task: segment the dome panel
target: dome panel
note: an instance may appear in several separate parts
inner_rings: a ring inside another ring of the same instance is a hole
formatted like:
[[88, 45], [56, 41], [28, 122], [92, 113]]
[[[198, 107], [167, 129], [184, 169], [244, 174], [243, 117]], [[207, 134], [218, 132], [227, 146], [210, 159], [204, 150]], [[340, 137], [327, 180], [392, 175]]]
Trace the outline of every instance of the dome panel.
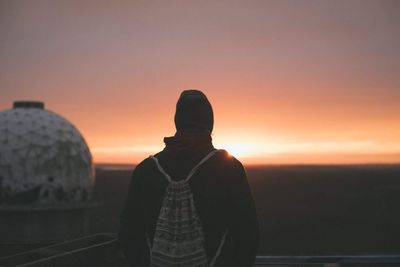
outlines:
[[68, 121], [54, 112], [45, 110], [40, 102], [22, 102], [11, 109], [0, 112], [0, 204], [34, 204], [81, 203], [90, 199], [94, 182], [94, 173], [90, 151], [84, 139], [77, 129]]

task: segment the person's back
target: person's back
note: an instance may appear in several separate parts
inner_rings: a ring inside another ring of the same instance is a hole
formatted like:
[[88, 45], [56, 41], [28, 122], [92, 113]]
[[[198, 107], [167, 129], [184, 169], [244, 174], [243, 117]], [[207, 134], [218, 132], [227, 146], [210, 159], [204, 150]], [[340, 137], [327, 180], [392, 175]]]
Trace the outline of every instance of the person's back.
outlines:
[[[152, 248], [160, 212], [169, 182], [165, 174], [175, 181], [181, 181], [188, 177], [189, 173], [202, 159], [215, 150], [211, 141], [211, 135], [213, 123], [212, 109], [207, 99], [201, 92], [192, 90], [183, 92], [177, 106], [175, 121], [178, 130], [175, 136], [164, 139], [166, 145], [165, 149], [154, 156], [156, 160], [149, 158], [141, 162], [136, 168], [133, 174], [125, 207], [121, 216], [121, 226], [119, 234], [120, 243], [128, 261], [133, 266], [150, 266]], [[254, 203], [243, 166], [240, 162], [225, 151], [215, 151], [215, 153], [200, 165], [188, 182], [193, 196], [196, 212], [200, 220], [203, 233], [204, 248], [209, 265], [215, 257], [215, 266], [237, 266], [244, 267], [252, 265], [258, 245], [258, 226]]]

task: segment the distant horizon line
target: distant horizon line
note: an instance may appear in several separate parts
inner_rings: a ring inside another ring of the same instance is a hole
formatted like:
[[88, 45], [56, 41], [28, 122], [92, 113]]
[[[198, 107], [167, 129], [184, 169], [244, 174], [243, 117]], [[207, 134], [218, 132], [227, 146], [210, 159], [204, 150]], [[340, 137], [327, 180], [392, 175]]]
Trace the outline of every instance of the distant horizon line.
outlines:
[[[398, 162], [377, 162], [375, 163], [371, 162], [361, 163], [363, 162], [357, 163], [278, 163], [274, 162], [268, 163], [243, 163], [244, 166], [393, 166], [400, 165], [400, 161]], [[140, 163], [124, 163], [102, 162], [94, 162], [93, 164], [95, 167], [99, 166], [136, 166]]]

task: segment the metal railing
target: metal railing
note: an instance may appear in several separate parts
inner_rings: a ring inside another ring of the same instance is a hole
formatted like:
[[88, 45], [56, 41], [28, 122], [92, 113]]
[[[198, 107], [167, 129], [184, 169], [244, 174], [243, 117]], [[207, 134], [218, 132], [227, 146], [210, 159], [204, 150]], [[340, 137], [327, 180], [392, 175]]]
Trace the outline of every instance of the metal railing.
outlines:
[[273, 265], [296, 266], [312, 266], [314, 265], [328, 267], [333, 267], [346, 266], [346, 264], [358, 264], [362, 266], [368, 264], [368, 266], [379, 266], [382, 264], [392, 264], [399, 263], [400, 267], [400, 254], [398, 255], [345, 255], [323, 256], [257, 256], [255, 266], [269, 266]]
[[52, 266], [69, 267], [77, 267], [96, 266], [103, 267], [113, 266], [117, 267], [124, 266], [124, 259], [122, 255], [118, 250], [115, 244], [115, 234], [101, 233], [52, 245], [0, 258], [0, 267], [48, 267]]

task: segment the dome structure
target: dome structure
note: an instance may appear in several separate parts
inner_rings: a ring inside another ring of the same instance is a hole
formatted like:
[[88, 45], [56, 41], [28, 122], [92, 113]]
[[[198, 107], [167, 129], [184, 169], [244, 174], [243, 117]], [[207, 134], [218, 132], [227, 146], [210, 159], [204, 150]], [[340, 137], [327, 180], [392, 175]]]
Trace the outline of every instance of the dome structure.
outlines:
[[94, 182], [94, 172], [91, 153], [84, 139], [76, 127], [58, 114], [44, 109], [44, 104], [40, 102], [14, 101], [14, 107], [0, 112], [0, 205], [37, 205], [42, 206], [62, 204], [77, 204], [86, 202], [90, 200]]

